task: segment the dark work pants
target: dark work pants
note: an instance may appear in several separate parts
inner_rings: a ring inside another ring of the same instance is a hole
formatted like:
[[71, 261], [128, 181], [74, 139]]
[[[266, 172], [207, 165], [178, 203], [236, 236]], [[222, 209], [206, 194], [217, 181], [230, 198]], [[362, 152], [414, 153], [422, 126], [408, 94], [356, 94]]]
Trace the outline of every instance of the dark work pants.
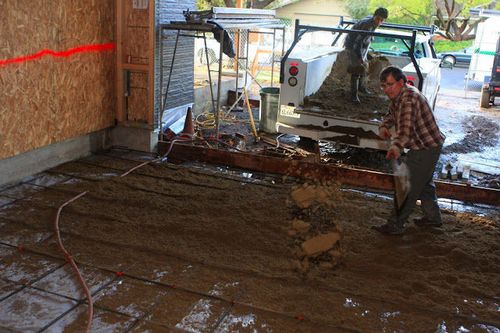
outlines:
[[388, 222], [402, 225], [406, 223], [415, 206], [418, 199], [421, 199], [421, 208], [426, 218], [437, 223], [441, 223], [441, 214], [437, 202], [437, 198], [435, 190], [435, 185], [433, 181], [433, 176], [441, 151], [441, 146], [420, 150], [410, 150], [405, 157], [401, 157], [408, 167], [410, 175], [410, 189], [406, 200], [398, 212], [394, 207]]

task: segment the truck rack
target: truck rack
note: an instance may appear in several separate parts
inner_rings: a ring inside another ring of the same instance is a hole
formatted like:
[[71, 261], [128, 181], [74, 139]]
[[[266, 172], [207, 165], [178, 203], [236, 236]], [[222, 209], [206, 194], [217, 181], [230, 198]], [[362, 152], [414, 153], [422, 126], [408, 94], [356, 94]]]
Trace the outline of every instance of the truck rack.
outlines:
[[[431, 33], [434, 31], [432, 27], [427, 27], [417, 26], [413, 29], [409, 30], [411, 26], [396, 24], [382, 24], [381, 27], [387, 27], [389, 26], [394, 29], [398, 29], [409, 31], [411, 31], [411, 36], [403, 36], [398, 34], [394, 34], [381, 32], [375, 32], [360, 30], [347, 29], [346, 27], [327, 27], [307, 25], [301, 25], [298, 19], [295, 22], [294, 39], [291, 45], [284, 55], [281, 60], [280, 73], [280, 83], [283, 83], [284, 79], [284, 73], [285, 63], [289, 56], [304, 34], [309, 32], [320, 31], [325, 31], [334, 33], [338, 33], [338, 35], [334, 41], [334, 45], [342, 34], [353, 32], [366, 35], [392, 38], [399, 39], [409, 47], [409, 56], [419, 79], [418, 89], [422, 91], [423, 83], [423, 76], [417, 62], [414, 54], [416, 41], [417, 32], [427, 32]], [[346, 21], [341, 18], [341, 23], [350, 24], [352, 21]]]
[[[280, 95], [280, 108], [277, 119], [276, 128], [279, 133], [291, 134], [317, 141], [334, 141], [357, 147], [384, 150], [389, 148], [387, 140], [381, 140], [378, 135], [378, 129], [383, 111], [375, 109], [376, 105], [369, 105], [367, 110], [357, 108], [352, 112], [343, 106], [329, 108], [320, 101], [317, 105], [313, 103], [305, 104], [305, 97], [310, 96], [319, 90], [324, 81], [331, 73], [332, 67], [336, 60], [337, 56], [345, 48], [335, 45], [342, 34], [353, 32], [370, 36], [375, 36], [400, 41], [405, 44], [409, 51], [405, 56], [409, 61], [405, 66], [401, 66], [411, 81], [429, 100], [432, 105], [438, 92], [440, 75], [439, 66], [440, 60], [436, 58], [427, 34], [424, 39], [421, 34], [433, 33], [434, 27], [429, 27], [387, 24], [383, 26], [405, 30], [404, 34], [387, 31], [369, 31], [349, 29], [345, 26], [329, 27], [302, 25], [296, 20], [294, 40], [282, 59], [280, 75], [281, 90]], [[310, 51], [292, 52], [304, 34], [315, 31], [325, 31], [333, 34], [334, 44], [328, 47], [311, 49]], [[417, 60], [415, 52], [422, 38], [430, 45], [430, 50], [425, 51], [426, 56]], [[349, 25], [351, 21], [341, 20], [342, 25]], [[418, 82], [414, 79], [418, 76]]]

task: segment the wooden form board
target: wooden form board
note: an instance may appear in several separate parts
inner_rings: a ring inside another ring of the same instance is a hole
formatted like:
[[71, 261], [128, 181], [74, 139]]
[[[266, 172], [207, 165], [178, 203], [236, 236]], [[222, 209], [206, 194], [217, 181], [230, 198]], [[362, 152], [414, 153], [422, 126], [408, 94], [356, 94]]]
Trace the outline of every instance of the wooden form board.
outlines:
[[[0, 50], [0, 75], [1, 98], [0, 109], [0, 159], [10, 157], [34, 149], [108, 127], [113, 125], [115, 116], [115, 54], [114, 49], [100, 51], [76, 52], [66, 57], [47, 54], [32, 60], [21, 58], [25, 56], [34, 55], [44, 50], [63, 52], [82, 46], [110, 44], [114, 45], [115, 19], [115, 0], [88, 1], [68, 0], [7, 0], [0, 2], [0, 21], [2, 25], [0, 32], [1, 45]], [[19, 61], [5, 64], [6, 60], [15, 60]]]
[[117, 97], [116, 114], [119, 122], [131, 122], [144, 123], [153, 128], [154, 110], [154, 39], [155, 35], [154, 16], [155, 0], [125, 0], [116, 2], [117, 22], [117, 52], [116, 56], [117, 66]]

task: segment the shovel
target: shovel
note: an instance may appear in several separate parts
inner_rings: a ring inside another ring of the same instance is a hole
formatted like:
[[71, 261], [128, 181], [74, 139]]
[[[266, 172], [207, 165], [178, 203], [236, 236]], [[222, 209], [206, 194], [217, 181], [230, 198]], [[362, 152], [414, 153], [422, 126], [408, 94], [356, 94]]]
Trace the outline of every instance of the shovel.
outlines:
[[410, 175], [408, 166], [404, 162], [400, 162], [394, 158], [391, 160], [393, 172], [395, 184], [395, 202], [398, 212], [401, 207], [405, 201], [410, 190]]

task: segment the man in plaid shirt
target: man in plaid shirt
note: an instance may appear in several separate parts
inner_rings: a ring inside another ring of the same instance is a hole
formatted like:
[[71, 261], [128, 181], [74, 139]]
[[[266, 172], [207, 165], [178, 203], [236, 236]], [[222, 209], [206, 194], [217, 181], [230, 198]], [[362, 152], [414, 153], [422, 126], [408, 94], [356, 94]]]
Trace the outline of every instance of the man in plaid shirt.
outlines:
[[402, 234], [405, 229], [405, 224], [418, 199], [421, 199], [421, 207], [425, 217], [414, 222], [420, 226], [433, 226], [438, 227], [442, 224], [440, 211], [438, 206], [433, 175], [445, 137], [440, 131], [432, 112], [431, 106], [424, 95], [414, 87], [407, 84], [407, 79], [400, 68], [393, 66], [389, 66], [380, 73], [381, 88], [391, 101], [388, 112], [379, 128], [379, 137], [386, 139], [392, 138], [389, 129], [395, 126], [395, 135], [391, 141], [391, 145], [387, 153], [387, 159], [399, 159], [403, 149], [409, 149], [404, 159], [409, 169], [410, 189], [407, 197], [398, 210], [395, 206], [387, 223], [380, 226], [374, 226], [374, 229], [386, 234]]

